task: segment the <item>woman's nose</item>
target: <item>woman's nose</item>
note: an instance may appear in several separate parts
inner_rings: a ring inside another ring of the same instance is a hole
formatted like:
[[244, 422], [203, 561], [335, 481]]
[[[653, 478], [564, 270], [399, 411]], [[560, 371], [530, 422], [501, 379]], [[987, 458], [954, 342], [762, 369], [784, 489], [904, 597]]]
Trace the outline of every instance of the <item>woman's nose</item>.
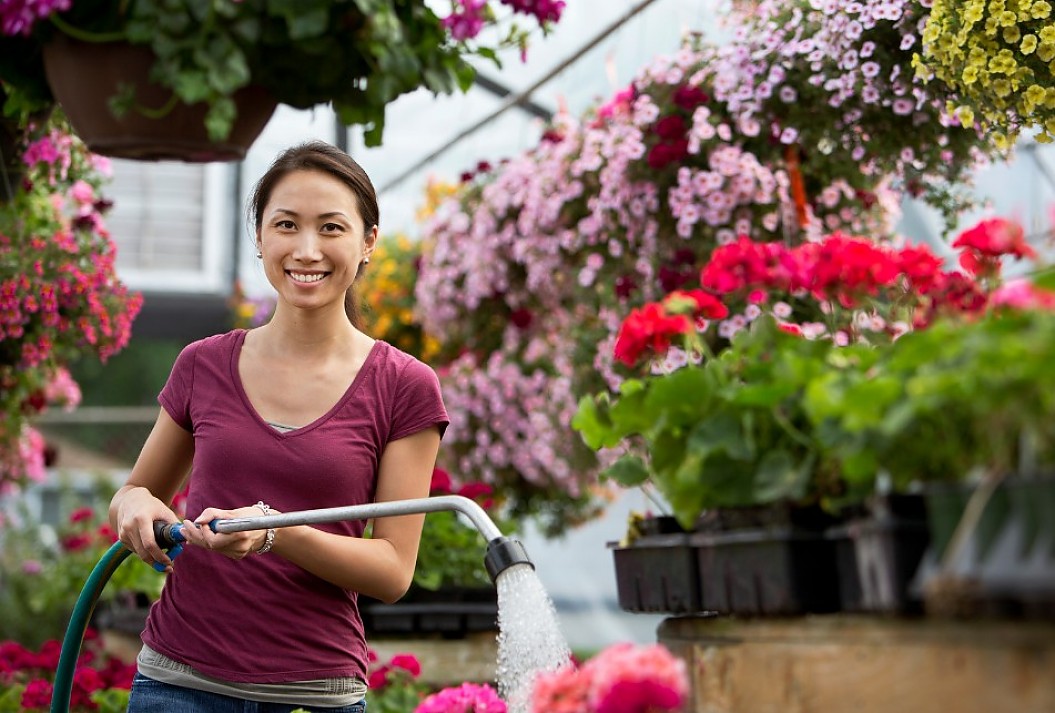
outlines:
[[294, 258], [298, 259], [313, 260], [321, 259], [320, 242], [320, 238], [314, 230], [303, 230], [298, 235], [294, 251]]

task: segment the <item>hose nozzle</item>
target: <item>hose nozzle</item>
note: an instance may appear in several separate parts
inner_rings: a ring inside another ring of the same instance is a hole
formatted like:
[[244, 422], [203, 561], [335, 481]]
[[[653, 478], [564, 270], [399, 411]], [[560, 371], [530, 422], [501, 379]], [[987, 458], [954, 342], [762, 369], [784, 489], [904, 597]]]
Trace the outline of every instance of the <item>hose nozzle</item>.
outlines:
[[484, 562], [487, 572], [494, 583], [500, 574], [511, 566], [518, 564], [527, 564], [534, 570], [534, 565], [520, 541], [504, 536], [493, 538], [488, 544]]

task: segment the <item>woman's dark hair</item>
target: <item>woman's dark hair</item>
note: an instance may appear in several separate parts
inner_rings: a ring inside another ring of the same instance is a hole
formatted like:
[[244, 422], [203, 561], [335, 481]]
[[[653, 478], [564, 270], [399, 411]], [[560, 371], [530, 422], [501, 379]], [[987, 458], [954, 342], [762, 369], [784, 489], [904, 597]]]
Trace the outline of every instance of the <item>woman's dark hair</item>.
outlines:
[[[375, 188], [365, 170], [345, 152], [325, 142], [315, 140], [296, 145], [282, 152], [256, 184], [247, 209], [248, 215], [256, 232], [262, 228], [263, 212], [269, 201], [275, 186], [292, 171], [319, 171], [330, 175], [344, 183], [355, 195], [359, 213], [362, 218], [364, 234], [368, 233], [372, 227], [379, 224], [379, 211]], [[347, 292], [345, 300], [345, 311], [354, 327], [361, 327], [361, 314], [353, 286]]]

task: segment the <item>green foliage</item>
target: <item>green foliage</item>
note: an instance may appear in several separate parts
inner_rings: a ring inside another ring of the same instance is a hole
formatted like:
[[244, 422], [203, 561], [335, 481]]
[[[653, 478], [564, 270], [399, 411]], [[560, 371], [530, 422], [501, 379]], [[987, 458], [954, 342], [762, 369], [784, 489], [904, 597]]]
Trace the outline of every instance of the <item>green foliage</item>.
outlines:
[[124, 713], [127, 709], [130, 696], [130, 690], [119, 688], [110, 688], [94, 692], [91, 697], [96, 706], [97, 713]]
[[689, 528], [704, 509], [782, 501], [813, 502], [838, 494], [840, 486], [826, 467], [801, 402], [808, 384], [824, 367], [832, 347], [830, 342], [805, 340], [783, 333], [772, 318], [762, 317], [735, 338], [728, 349], [698, 367], [687, 367], [666, 375], [627, 381], [614, 401], [605, 394], [583, 399], [573, 424], [592, 448], [630, 444], [634, 451], [608, 468], [604, 475], [630, 487], [650, 479], [667, 500], [682, 525]]
[[68, 10], [37, 24], [32, 38], [0, 37], [0, 79], [19, 87], [35, 109], [47, 107], [50, 97], [43, 71], [41, 48], [57, 31], [81, 41], [100, 43], [122, 41], [149, 47], [155, 57], [150, 80], [172, 90], [172, 101], [165, 107], [141, 107], [131, 86], [109, 100], [116, 115], [135, 110], [147, 116], [162, 115], [177, 102], [207, 104], [205, 124], [211, 139], [218, 141], [228, 137], [236, 117], [233, 93], [250, 85], [265, 88], [277, 101], [300, 109], [330, 103], [343, 123], [363, 125], [367, 145], [381, 144], [386, 105], [401, 95], [423, 87], [437, 94], [469, 89], [475, 73], [465, 57], [475, 54], [494, 59], [493, 48], [523, 44], [527, 33], [517, 28], [491, 46], [454, 40], [429, 4], [418, 0], [140, 0], [79, 0]]
[[491, 582], [483, 564], [487, 543], [475, 528], [462, 522], [455, 513], [444, 511], [427, 514], [423, 530], [414, 577], [414, 583], [428, 590], [435, 590], [443, 586], [476, 587], [491, 587]]
[[[0, 610], [5, 614], [0, 619], [0, 640], [16, 640], [28, 646], [35, 646], [52, 639], [61, 640], [79, 594], [90, 573], [104, 553], [113, 545], [114, 538], [104, 520], [105, 505], [113, 484], [100, 480], [95, 486], [95, 494], [87, 499], [66, 483], [59, 492], [60, 525], [55, 526], [41, 522], [22, 501], [0, 532], [3, 547], [0, 557]], [[108, 602], [118, 598], [138, 594], [156, 600], [164, 583], [164, 576], [134, 558], [129, 558], [114, 572], [99, 601]]]
[[912, 481], [945, 481], [961, 479], [978, 467], [995, 473], [1049, 468], [1055, 464], [1055, 371], [1050, 368], [1055, 352], [1055, 315], [1044, 311], [996, 312], [974, 322], [939, 322], [926, 330], [909, 333], [880, 353], [857, 352], [860, 358], [842, 360], [809, 387], [804, 405], [812, 421], [820, 425], [825, 446], [839, 462], [847, 480], [867, 482], [880, 470], [889, 473], [896, 488], [905, 488]]
[[727, 350], [702, 365], [626, 383], [615, 399], [605, 394], [583, 399], [573, 425], [592, 448], [626, 445], [631, 451], [604, 473], [626, 487], [651, 481], [665, 497], [683, 526], [689, 527], [704, 509], [785, 501], [833, 506], [862, 500], [875, 490], [879, 475], [887, 474], [894, 489], [902, 492], [919, 482], [953, 482], [968, 478], [980, 468], [995, 473], [1044, 471], [1055, 466], [1055, 315], [1049, 311], [997, 311], [975, 320], [945, 320], [905, 335], [890, 345], [834, 347], [830, 341], [810, 341], [782, 333], [770, 318], [760, 318], [751, 329], [736, 336]]

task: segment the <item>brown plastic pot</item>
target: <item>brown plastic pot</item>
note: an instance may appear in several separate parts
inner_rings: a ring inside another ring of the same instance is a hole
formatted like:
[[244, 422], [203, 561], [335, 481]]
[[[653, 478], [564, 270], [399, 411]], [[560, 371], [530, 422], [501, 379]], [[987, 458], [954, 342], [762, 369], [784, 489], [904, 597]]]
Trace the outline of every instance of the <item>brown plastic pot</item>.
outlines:
[[247, 87], [234, 95], [238, 115], [228, 139], [216, 142], [209, 139], [204, 122], [207, 108], [205, 104], [188, 105], [179, 102], [161, 118], [150, 118], [134, 109], [119, 117], [110, 111], [109, 100], [118, 93], [123, 84], [135, 86], [137, 104], [156, 109], [170, 102], [172, 90], [150, 82], [149, 75], [155, 57], [148, 48], [121, 42], [87, 43], [59, 35], [44, 47], [45, 70], [52, 91], [77, 133], [93, 152], [113, 157], [144, 161], [177, 160], [194, 163], [241, 160], [273, 114], [278, 103], [266, 92], [258, 87]]

